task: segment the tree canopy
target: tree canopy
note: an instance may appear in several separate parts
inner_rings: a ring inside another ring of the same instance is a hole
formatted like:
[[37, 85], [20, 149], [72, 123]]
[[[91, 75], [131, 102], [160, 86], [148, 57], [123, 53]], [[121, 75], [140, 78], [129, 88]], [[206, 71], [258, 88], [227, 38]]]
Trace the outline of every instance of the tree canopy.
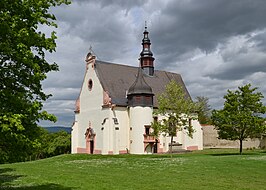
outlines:
[[50, 11], [50, 7], [57, 6], [64, 4], [69, 4], [69, 0], [1, 0], [0, 7], [0, 99], [0, 162], [11, 162], [24, 160], [26, 155], [30, 153], [33, 147], [38, 146], [36, 139], [38, 132], [37, 122], [42, 119], [54, 121], [56, 120], [55, 116], [49, 114], [45, 111], [42, 112], [43, 102], [48, 99], [50, 95], [45, 94], [42, 89], [41, 81], [45, 79], [48, 72], [53, 71], [57, 71], [58, 67], [56, 63], [50, 63], [44, 58], [47, 52], [54, 53], [56, 46], [56, 36], [54, 31], [48, 37], [39, 29], [41, 25], [57, 27], [55, 22], [56, 18]]
[[176, 81], [172, 80], [166, 87], [165, 92], [158, 96], [158, 108], [155, 112], [155, 114], [165, 117], [162, 122], [155, 121], [151, 124], [154, 131], [154, 135], [157, 136], [162, 132], [170, 136], [171, 136], [170, 152], [172, 152], [173, 137], [176, 136], [177, 131], [185, 129], [191, 138], [194, 131], [190, 124], [189, 120], [193, 118], [193, 113], [195, 113], [196, 108], [196, 104], [192, 101], [190, 97], [187, 97], [182, 86], [177, 83]]
[[228, 90], [228, 92], [224, 97], [225, 101], [224, 104], [224, 108], [220, 110], [214, 110], [212, 113], [212, 117], [213, 123], [218, 130], [219, 138], [231, 140], [240, 140], [240, 154], [242, 154], [242, 142], [247, 138], [260, 137], [266, 130], [266, 118], [263, 117], [266, 111], [266, 106], [264, 106], [262, 102], [263, 96], [261, 92], [256, 92], [257, 88], [251, 88], [251, 84], [247, 84], [247, 85], [239, 87], [237, 91], [232, 91]]
[[36, 149], [32, 155], [32, 159], [41, 159], [62, 154], [67, 154], [71, 152], [71, 135], [69, 134], [65, 131], [61, 131], [53, 133], [49, 133], [46, 129], [42, 128], [40, 128], [40, 134], [41, 134], [38, 138], [39, 143], [40, 141], [40, 146]]
[[197, 98], [196, 96], [196, 100], [195, 104], [196, 103], [198, 107], [198, 119], [201, 125], [202, 124], [211, 124], [211, 108], [208, 102], [210, 100], [206, 97], [202, 96], [198, 96]]

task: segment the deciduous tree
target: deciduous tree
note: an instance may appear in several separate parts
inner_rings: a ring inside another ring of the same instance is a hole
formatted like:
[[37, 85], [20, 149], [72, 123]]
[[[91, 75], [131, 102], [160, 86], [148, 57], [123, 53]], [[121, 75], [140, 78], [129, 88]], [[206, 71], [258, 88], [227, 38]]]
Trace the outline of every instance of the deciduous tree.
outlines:
[[266, 118], [263, 117], [263, 115], [266, 111], [266, 106], [264, 106], [262, 102], [263, 96], [261, 92], [256, 92], [257, 88], [251, 88], [251, 84], [247, 84], [247, 85], [240, 87], [236, 91], [232, 91], [228, 90], [228, 92], [224, 97], [225, 101], [224, 104], [224, 108], [220, 110], [214, 110], [212, 113], [212, 119], [215, 126], [218, 130], [219, 138], [233, 140], [240, 140], [240, 154], [242, 154], [242, 144], [244, 139], [249, 138], [258, 137], [263, 134], [266, 130]]
[[45, 94], [42, 89], [41, 81], [45, 80], [47, 72], [59, 70], [57, 64], [48, 62], [45, 58], [46, 52], [54, 52], [56, 45], [55, 41], [56, 36], [54, 31], [48, 37], [38, 28], [42, 25], [50, 27], [52, 26], [56, 27], [55, 16], [49, 12], [51, 7], [69, 3], [68, 0], [1, 0], [0, 7], [0, 98], [0, 162], [12, 162], [24, 160], [27, 154], [30, 153], [33, 147], [39, 145], [36, 141], [36, 136], [38, 132], [37, 122], [42, 119], [56, 121], [55, 117], [42, 110], [43, 102], [48, 99], [50, 95]]
[[198, 119], [201, 125], [202, 124], [211, 124], [211, 108], [208, 102], [210, 100], [206, 97], [202, 96], [198, 96], [197, 98], [196, 96], [196, 100], [195, 104], [196, 103], [198, 107]]
[[194, 118], [193, 116], [196, 110], [196, 106], [191, 99], [191, 98], [186, 95], [182, 86], [172, 80], [166, 87], [165, 92], [158, 96], [158, 109], [154, 113], [161, 116], [164, 118], [160, 123], [160, 121], [156, 121], [152, 123], [152, 127], [155, 132], [156, 137], [161, 133], [171, 136], [170, 149], [170, 153], [172, 153], [173, 138], [178, 133], [176, 132], [185, 129], [191, 138], [194, 131], [190, 124], [189, 120]]
[[60, 131], [55, 133], [49, 133], [46, 129], [40, 128], [40, 132], [41, 134], [39, 138], [40, 145], [38, 149], [36, 149], [32, 157], [32, 159], [39, 159], [46, 158], [57, 155], [70, 153], [71, 149], [71, 135], [64, 131]]

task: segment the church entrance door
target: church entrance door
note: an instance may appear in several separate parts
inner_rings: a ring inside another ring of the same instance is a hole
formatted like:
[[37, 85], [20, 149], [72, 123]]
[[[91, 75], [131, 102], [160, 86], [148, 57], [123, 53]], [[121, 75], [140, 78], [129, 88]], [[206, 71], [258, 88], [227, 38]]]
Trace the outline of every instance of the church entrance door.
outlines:
[[90, 126], [86, 131], [85, 135], [86, 141], [86, 150], [88, 154], [93, 154], [94, 150], [95, 137], [96, 135], [94, 131]]
[[90, 146], [89, 144], [90, 148], [90, 154], [93, 154], [94, 148], [94, 140], [90, 140], [90, 144], [89, 142]]

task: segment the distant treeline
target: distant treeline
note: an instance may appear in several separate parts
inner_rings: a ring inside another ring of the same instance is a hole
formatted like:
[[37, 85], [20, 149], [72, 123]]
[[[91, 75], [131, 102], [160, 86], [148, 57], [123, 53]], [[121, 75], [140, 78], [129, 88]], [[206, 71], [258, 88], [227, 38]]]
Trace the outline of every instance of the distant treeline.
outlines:
[[69, 134], [70, 134], [72, 129], [69, 127], [54, 126], [50, 126], [52, 127], [42, 127], [45, 129], [49, 132], [51, 133], [55, 133], [60, 131], [64, 131], [68, 133]]

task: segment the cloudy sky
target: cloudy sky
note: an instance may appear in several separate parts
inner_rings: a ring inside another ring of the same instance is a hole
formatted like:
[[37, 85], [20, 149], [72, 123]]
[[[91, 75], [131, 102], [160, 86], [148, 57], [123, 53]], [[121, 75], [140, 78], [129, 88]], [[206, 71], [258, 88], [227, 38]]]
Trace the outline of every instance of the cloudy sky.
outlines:
[[[228, 89], [234, 90], [239, 86], [250, 83], [266, 96], [266, 20], [266, 0], [260, 0], [138, 0], [74, 0], [71, 5], [58, 7], [51, 9], [57, 18], [58, 27], [56, 31], [58, 36], [56, 53], [47, 56], [48, 60], [57, 62], [61, 71], [48, 74], [48, 79], [43, 82], [45, 92], [54, 94], [52, 98], [46, 102], [44, 108], [58, 117], [58, 122], [54, 124], [43, 122], [44, 126], [50, 125], [71, 126], [74, 119], [74, 105], [79, 93], [85, 69], [85, 57], [91, 45], [99, 60], [137, 66], [139, 54], [141, 50], [141, 41], [143, 36], [144, 24], [146, 20], [151, 41], [151, 48], [155, 58], [155, 65], [157, 69], [180, 73], [192, 97], [201, 96], [208, 97], [211, 107], [216, 109], [223, 108], [223, 97]], [[41, 28], [44, 32], [49, 33], [48, 28]]]

